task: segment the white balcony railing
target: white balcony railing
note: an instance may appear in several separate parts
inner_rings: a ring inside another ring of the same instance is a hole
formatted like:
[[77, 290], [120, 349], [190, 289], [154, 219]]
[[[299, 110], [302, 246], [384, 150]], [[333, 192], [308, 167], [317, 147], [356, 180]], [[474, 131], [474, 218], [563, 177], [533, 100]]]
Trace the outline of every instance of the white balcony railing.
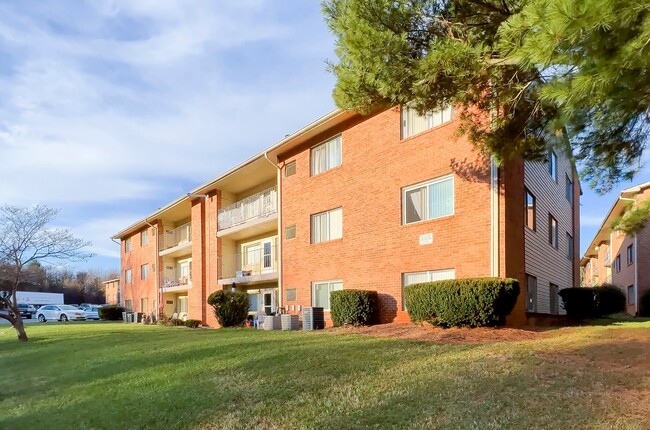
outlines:
[[267, 242], [250, 248], [243, 253], [234, 254], [221, 257], [221, 278], [235, 278], [268, 274], [277, 273], [278, 269], [278, 264], [276, 246], [271, 242]]
[[191, 223], [189, 222], [180, 226], [170, 230], [166, 230], [160, 242], [160, 251], [175, 247], [182, 244], [191, 243]]
[[166, 269], [161, 272], [160, 280], [160, 284], [162, 288], [167, 288], [183, 286], [187, 285], [191, 285], [191, 275], [189, 270], [183, 270], [179, 268], [174, 269]]
[[231, 205], [224, 207], [218, 211], [218, 229], [219, 231], [243, 224], [250, 221], [267, 217], [277, 212], [277, 188], [274, 186], [265, 190], [245, 198]]

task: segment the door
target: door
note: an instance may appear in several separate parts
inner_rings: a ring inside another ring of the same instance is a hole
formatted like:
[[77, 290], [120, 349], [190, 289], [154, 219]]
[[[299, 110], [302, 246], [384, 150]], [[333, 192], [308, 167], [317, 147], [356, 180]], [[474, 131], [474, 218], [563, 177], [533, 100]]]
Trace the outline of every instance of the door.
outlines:
[[274, 300], [273, 293], [271, 292], [265, 292], [263, 295], [263, 303], [264, 311], [266, 315], [271, 315], [273, 312], [273, 304]]
[[179, 296], [178, 299], [178, 311], [179, 315], [183, 313], [187, 313], [188, 311], [188, 296]]
[[262, 241], [261, 247], [262, 253], [262, 262], [261, 272], [264, 273], [274, 272], [274, 240], [271, 239]]
[[179, 264], [179, 277], [178, 281], [180, 285], [188, 285], [191, 281], [191, 261], [184, 261]]

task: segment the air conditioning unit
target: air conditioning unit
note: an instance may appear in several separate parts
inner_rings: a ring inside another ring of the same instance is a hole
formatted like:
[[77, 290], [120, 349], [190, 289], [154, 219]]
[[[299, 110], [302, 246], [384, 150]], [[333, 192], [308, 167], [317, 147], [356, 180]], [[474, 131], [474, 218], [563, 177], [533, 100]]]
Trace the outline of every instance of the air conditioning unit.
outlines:
[[236, 277], [242, 277], [251, 276], [252, 272], [250, 271], [237, 271], [236, 273]]

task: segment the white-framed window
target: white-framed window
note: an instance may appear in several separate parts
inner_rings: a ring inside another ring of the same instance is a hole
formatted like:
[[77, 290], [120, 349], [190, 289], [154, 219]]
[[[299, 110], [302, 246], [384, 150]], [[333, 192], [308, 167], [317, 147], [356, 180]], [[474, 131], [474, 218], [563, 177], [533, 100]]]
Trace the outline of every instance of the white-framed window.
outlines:
[[141, 301], [141, 311], [142, 313], [146, 313], [148, 312], [147, 305], [147, 298], [142, 298]]
[[311, 148], [310, 162], [311, 168], [311, 175], [314, 176], [341, 165], [342, 161], [342, 139], [341, 135], [339, 135], [325, 142]]
[[550, 150], [548, 155], [549, 169], [549, 173], [552, 179], [556, 182], [558, 181], [558, 161], [557, 156], [553, 150]]
[[621, 258], [620, 254], [616, 256], [614, 264], [616, 272], [617, 273], [619, 273], [621, 270]]
[[132, 280], [132, 274], [131, 269], [126, 269], [125, 272], [125, 283], [127, 284], [131, 284]]
[[295, 175], [296, 173], [296, 162], [295, 160], [286, 164], [285, 169], [285, 177], [289, 177]]
[[249, 301], [249, 313], [256, 313], [259, 311], [260, 307], [260, 294], [258, 293], [249, 293], [248, 297]]
[[408, 224], [426, 220], [450, 216], [454, 214], [454, 182], [453, 175], [435, 179], [422, 183], [407, 187], [402, 190], [403, 224]]
[[525, 189], [525, 224], [530, 230], [536, 231], [536, 200], [534, 195], [527, 189]]
[[149, 240], [148, 230], [143, 230], [140, 234], [140, 244], [141, 246], [145, 246], [148, 244]]
[[550, 214], [549, 215], [549, 225], [548, 236], [549, 244], [555, 248], [557, 249], [558, 247], [558, 223], [556, 219]]
[[627, 264], [628, 266], [634, 263], [634, 259], [633, 244], [631, 244], [627, 247], [626, 254], [627, 260]]
[[146, 280], [148, 277], [148, 264], [142, 264], [140, 268], [141, 280]]
[[453, 110], [451, 106], [436, 111], [432, 111], [425, 114], [420, 114], [414, 109], [408, 105], [403, 105], [401, 113], [402, 119], [402, 140], [451, 121], [453, 117]]
[[570, 202], [568, 203], [573, 204], [573, 183], [568, 174], [567, 174], [565, 178], [566, 185], [565, 186], [565, 191], [566, 199]]
[[431, 282], [451, 279], [455, 279], [455, 269], [444, 269], [440, 270], [436, 270], [402, 273], [402, 305], [404, 310], [406, 310], [405, 297], [404, 290], [407, 286], [419, 283], [427, 282]]
[[312, 305], [315, 307], [323, 307], [325, 311], [330, 311], [330, 293], [333, 291], [343, 290], [343, 282], [340, 280], [332, 280], [330, 281], [320, 281], [312, 283]]
[[339, 208], [313, 215], [311, 217], [311, 243], [316, 243], [338, 239], [342, 238], [342, 208]]
[[132, 239], [128, 238], [124, 240], [124, 252], [127, 253], [131, 251], [131, 240]]

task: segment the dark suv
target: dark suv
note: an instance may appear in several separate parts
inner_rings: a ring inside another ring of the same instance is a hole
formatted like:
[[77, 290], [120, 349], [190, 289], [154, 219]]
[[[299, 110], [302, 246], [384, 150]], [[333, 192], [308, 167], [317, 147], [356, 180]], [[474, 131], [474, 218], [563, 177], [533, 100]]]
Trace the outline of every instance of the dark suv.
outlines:
[[18, 309], [22, 318], [32, 319], [34, 314], [36, 313], [36, 310], [33, 305], [23, 304], [18, 304]]

